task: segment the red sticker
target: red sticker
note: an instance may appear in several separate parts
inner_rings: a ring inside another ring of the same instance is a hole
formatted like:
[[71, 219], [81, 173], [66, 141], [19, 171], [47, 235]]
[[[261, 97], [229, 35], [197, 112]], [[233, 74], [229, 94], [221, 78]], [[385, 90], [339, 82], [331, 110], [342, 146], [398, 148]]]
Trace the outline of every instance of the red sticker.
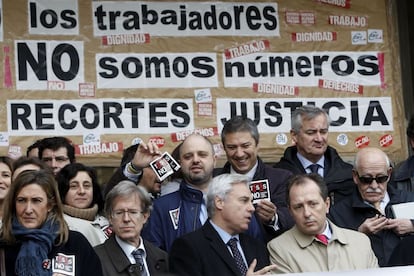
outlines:
[[386, 147], [390, 146], [393, 142], [393, 138], [391, 134], [385, 134], [387, 135], [383, 135], [379, 140], [379, 143], [381, 147]]
[[75, 149], [75, 154], [78, 155], [86, 155], [101, 154], [118, 152], [122, 152], [123, 150], [123, 143], [121, 142], [103, 142], [105, 143], [96, 144], [94, 143], [90, 144], [86, 144], [74, 145]]
[[151, 137], [149, 140], [150, 143], [154, 143], [159, 147], [157, 148], [162, 148], [165, 144], [165, 139], [163, 137], [157, 136], [153, 136], [155, 137]]
[[369, 137], [364, 135], [359, 137], [355, 140], [355, 144], [356, 148], [362, 148], [369, 145], [370, 141]]

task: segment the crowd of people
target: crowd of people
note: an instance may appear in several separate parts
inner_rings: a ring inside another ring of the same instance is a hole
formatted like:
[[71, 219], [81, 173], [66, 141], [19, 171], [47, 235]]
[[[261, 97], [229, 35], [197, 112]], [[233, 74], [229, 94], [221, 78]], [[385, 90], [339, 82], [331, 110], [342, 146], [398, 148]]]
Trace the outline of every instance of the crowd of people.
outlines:
[[[365, 147], [356, 152], [353, 164], [345, 162], [328, 142], [330, 117], [323, 109], [309, 105], [297, 108], [292, 114], [291, 137], [294, 145], [286, 149], [281, 159], [272, 166], [264, 163], [258, 155], [260, 138], [256, 124], [249, 118], [236, 116], [227, 121], [222, 129], [221, 140], [227, 159], [223, 168], [216, 168], [216, 156], [212, 142], [202, 135], [190, 134], [170, 155], [180, 164], [180, 169], [164, 180], [149, 165], [162, 154], [155, 143], [143, 141], [126, 149], [119, 167], [107, 182], [99, 183], [95, 168], [77, 162], [73, 145], [64, 137], [47, 137], [28, 147], [26, 155], [15, 160], [5, 156], [0, 157], [0, 275], [7, 275], [198, 275], [257, 275], [287, 273], [353, 270], [399, 265], [414, 265], [414, 258], [410, 251], [414, 243], [414, 220], [396, 216], [392, 209], [393, 204], [414, 202], [412, 183], [414, 168], [411, 158], [395, 169], [384, 151], [379, 148]], [[414, 117], [407, 128], [407, 136], [414, 142]], [[260, 197], [253, 197], [258, 188]]]

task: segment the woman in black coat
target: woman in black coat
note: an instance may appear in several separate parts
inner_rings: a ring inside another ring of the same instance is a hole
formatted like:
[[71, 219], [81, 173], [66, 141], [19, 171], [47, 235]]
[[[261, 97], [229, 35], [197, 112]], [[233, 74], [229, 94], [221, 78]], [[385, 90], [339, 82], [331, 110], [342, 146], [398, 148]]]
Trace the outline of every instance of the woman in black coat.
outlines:
[[54, 175], [47, 171], [41, 170], [39, 171], [25, 171], [18, 175], [11, 186], [4, 205], [3, 225], [0, 235], [0, 247], [1, 253], [0, 266], [6, 271], [1, 271], [1, 275], [12, 275], [27, 276], [31, 275], [42, 276], [57, 274], [74, 275], [79, 276], [102, 275], [100, 260], [87, 240], [82, 234], [69, 230], [63, 217], [63, 209]]

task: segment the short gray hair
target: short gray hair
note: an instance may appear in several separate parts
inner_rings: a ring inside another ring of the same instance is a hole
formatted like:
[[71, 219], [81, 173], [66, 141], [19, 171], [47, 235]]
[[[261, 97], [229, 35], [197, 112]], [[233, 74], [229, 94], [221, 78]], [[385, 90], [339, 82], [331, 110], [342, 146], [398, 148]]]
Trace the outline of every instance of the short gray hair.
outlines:
[[294, 133], [298, 134], [303, 124], [303, 120], [310, 120], [320, 115], [325, 115], [327, 119], [328, 123], [328, 127], [330, 126], [331, 120], [328, 114], [324, 109], [311, 105], [305, 105], [295, 109], [292, 113], [291, 120], [291, 129]]
[[150, 196], [148, 192], [141, 186], [137, 186], [133, 181], [126, 180], [121, 181], [110, 190], [106, 196], [104, 209], [105, 213], [108, 218], [112, 215], [113, 209], [113, 205], [116, 198], [121, 197], [130, 197], [136, 195], [140, 199], [141, 205], [141, 211], [144, 213], [150, 213], [152, 209], [152, 201]]
[[213, 178], [209, 184], [209, 188], [207, 194], [207, 210], [210, 219], [214, 216], [216, 210], [214, 202], [216, 196], [224, 200], [225, 200], [228, 194], [232, 189], [234, 184], [244, 183], [247, 187], [249, 184], [249, 180], [247, 176], [239, 174], [223, 174]]
[[249, 118], [241, 116], [234, 116], [225, 123], [222, 130], [221, 135], [221, 140], [223, 145], [225, 146], [225, 143], [226, 135], [238, 132], [248, 132], [252, 136], [255, 141], [256, 145], [259, 143], [260, 135], [257, 126], [255, 122]]

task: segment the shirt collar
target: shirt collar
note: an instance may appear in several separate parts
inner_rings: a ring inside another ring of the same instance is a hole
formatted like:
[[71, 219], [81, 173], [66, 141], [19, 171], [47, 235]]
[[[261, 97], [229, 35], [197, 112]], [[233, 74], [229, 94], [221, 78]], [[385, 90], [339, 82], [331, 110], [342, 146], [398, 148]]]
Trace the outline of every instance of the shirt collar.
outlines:
[[[383, 198], [380, 202], [380, 207], [382, 212], [385, 213], [385, 208], [390, 201], [390, 199], [389, 195], [387, 191], [386, 190]], [[364, 203], [374, 208], [376, 207], [372, 204], [364, 200]]]
[[[258, 165], [258, 161], [256, 161], [256, 163], [249, 172], [245, 173], [244, 175], [248, 177], [250, 182], [251, 180], [252, 182], [252, 178], [253, 179], [256, 172], [257, 167]], [[238, 173], [232, 168], [234, 167], [230, 166], [230, 174], [234, 174]]]
[[329, 226], [328, 220], [327, 222], [326, 220], [326, 225], [324, 231], [321, 233], [323, 234], [329, 239], [327, 240], [331, 240], [332, 236], [332, 232]]
[[137, 249], [142, 249], [144, 252], [144, 258], [146, 257], [146, 253], [145, 246], [144, 246], [142, 238], [140, 236], [140, 242], [138, 247], [137, 248], [130, 244], [131, 243], [126, 242], [120, 238], [116, 235], [115, 234], [115, 238], [117, 242], [126, 256], [127, 256], [131, 263], [135, 263], [135, 260], [133, 256], [132, 257], [132, 252], [136, 250]]
[[[305, 158], [305, 157], [298, 152], [297, 153], [297, 157], [304, 168], [308, 168], [308, 166], [313, 164], [314, 163]], [[324, 164], [325, 156], [322, 156], [315, 164], [318, 164], [320, 167], [324, 168]]]
[[239, 236], [238, 234], [233, 236], [228, 233], [213, 222], [210, 219], [210, 222], [213, 227], [217, 232], [225, 244], [227, 244], [230, 239], [234, 237], [236, 237], [239, 241]]

